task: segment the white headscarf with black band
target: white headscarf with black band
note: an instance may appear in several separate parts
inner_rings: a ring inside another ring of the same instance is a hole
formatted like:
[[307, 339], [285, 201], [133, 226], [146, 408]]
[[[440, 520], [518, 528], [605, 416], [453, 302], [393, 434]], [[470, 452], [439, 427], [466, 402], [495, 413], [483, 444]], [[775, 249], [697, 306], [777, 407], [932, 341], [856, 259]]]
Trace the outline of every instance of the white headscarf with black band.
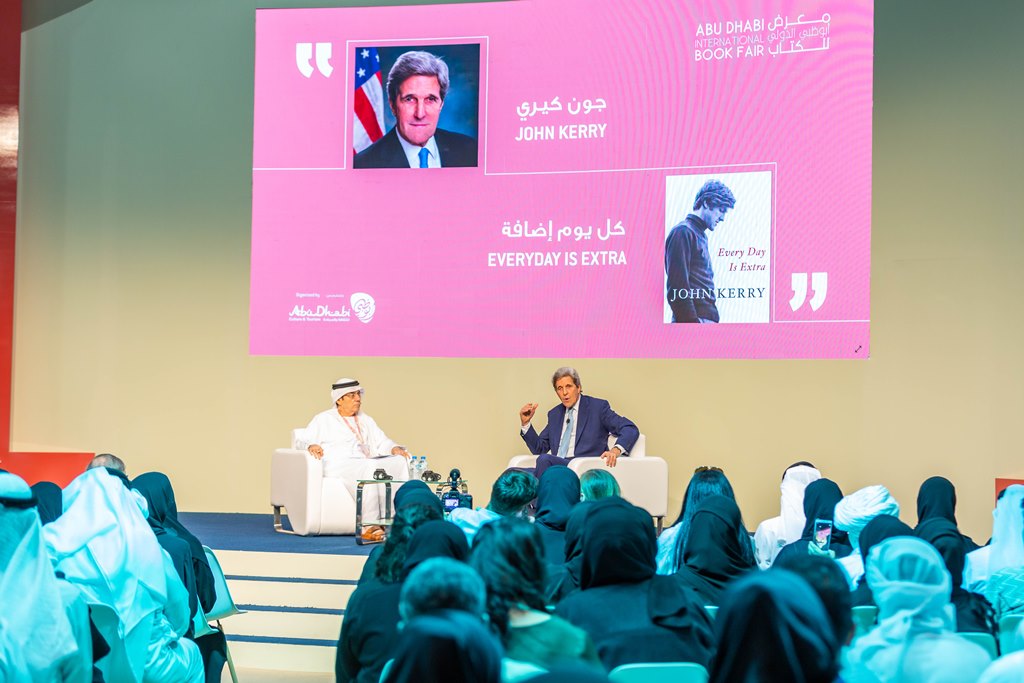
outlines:
[[139, 506], [137, 496], [104, 468], [93, 468], [78, 476], [64, 491], [64, 515], [43, 529], [43, 537], [55, 567], [82, 591], [88, 602], [108, 605], [118, 613], [122, 638], [150, 615], [161, 609], [168, 599], [162, 551]]
[[64, 673], [68, 660], [79, 656], [79, 647], [67, 615], [54, 572], [42, 540], [42, 528], [31, 490], [21, 478], [9, 473], [0, 473], [0, 601], [3, 623], [0, 629], [0, 651], [15, 656], [18, 661], [5, 663], [15, 677], [3, 680], [19, 680], [48, 681], [65, 680]]

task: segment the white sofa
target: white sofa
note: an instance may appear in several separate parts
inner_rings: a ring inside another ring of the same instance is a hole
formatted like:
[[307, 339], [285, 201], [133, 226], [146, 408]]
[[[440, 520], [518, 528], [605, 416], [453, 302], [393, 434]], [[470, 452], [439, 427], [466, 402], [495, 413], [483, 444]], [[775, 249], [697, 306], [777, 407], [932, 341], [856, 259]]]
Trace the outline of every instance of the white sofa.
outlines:
[[[614, 476], [621, 490], [622, 497], [635, 505], [644, 509], [657, 521], [659, 532], [667, 515], [668, 493], [668, 467], [666, 461], [659, 457], [646, 455], [646, 436], [641, 434], [628, 457], [619, 457], [614, 468], [608, 468], [604, 461], [599, 457], [573, 458], [568, 466], [580, 476], [587, 470], [602, 468]], [[509, 467], [531, 468], [536, 466], [537, 457], [533, 455], [517, 455], [510, 460]], [[609, 436], [609, 448], [615, 443], [616, 437]]]
[[323, 478], [322, 463], [306, 451], [295, 448], [297, 430], [293, 430], [291, 447], [274, 450], [271, 465], [271, 504], [273, 509], [275, 530], [284, 533], [290, 533], [281, 526], [281, 507], [285, 509], [294, 534], [301, 535], [351, 535], [355, 534], [356, 520], [355, 501], [340, 478]]

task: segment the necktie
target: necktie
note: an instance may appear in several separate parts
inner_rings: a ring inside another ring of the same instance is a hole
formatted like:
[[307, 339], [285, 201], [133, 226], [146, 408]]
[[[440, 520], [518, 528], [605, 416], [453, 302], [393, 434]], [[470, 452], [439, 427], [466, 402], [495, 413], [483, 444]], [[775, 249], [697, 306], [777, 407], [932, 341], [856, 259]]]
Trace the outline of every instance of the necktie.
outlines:
[[563, 432], [558, 450], [557, 456], [561, 458], [567, 457], [569, 447], [574, 426], [576, 408], [571, 408], [568, 412], [568, 419], [567, 424]]
[[419, 168], [428, 168], [428, 163], [429, 151], [425, 148], [421, 148], [419, 152]]

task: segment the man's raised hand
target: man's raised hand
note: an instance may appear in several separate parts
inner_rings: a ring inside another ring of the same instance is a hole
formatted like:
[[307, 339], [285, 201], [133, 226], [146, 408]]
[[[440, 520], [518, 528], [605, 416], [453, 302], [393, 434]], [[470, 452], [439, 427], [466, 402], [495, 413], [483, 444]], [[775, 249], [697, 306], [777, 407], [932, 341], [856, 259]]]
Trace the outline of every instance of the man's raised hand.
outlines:
[[527, 403], [521, 408], [520, 413], [521, 424], [525, 427], [531, 420], [537, 409], [538, 405], [537, 403]]

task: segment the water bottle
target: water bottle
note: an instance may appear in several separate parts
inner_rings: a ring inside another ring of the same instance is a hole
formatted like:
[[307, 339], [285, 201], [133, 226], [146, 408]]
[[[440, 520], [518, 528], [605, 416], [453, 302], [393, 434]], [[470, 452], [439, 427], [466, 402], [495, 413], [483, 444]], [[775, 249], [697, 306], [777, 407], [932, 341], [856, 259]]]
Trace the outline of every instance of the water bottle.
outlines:
[[417, 474], [417, 479], [422, 480], [424, 472], [427, 470], [427, 457], [424, 455], [420, 456], [419, 467]]
[[414, 455], [410, 455], [409, 461], [410, 477], [413, 479], [419, 479], [418, 471], [419, 473], [418, 456]]

